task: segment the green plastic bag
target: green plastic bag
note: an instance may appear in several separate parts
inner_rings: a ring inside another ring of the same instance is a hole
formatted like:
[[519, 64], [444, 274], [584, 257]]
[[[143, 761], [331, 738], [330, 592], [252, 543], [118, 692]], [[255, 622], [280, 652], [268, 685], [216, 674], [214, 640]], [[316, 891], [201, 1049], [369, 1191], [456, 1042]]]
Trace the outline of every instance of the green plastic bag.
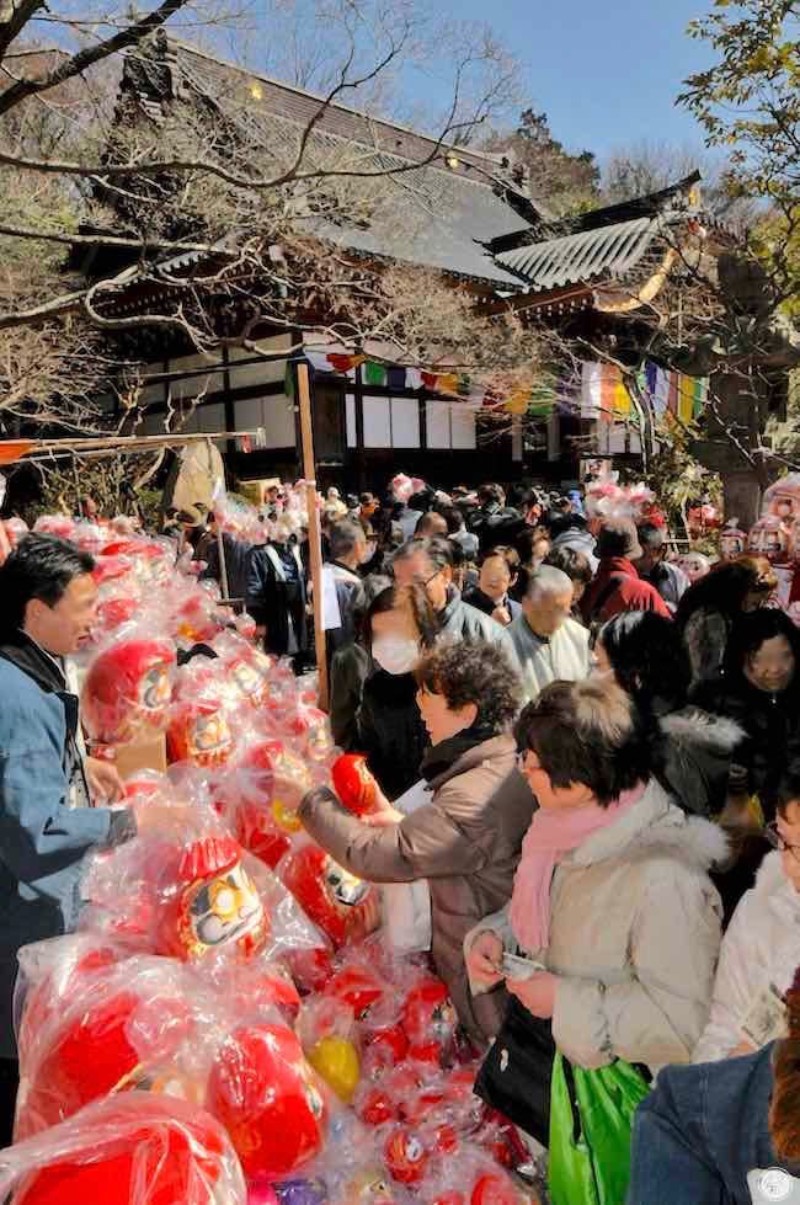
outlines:
[[600, 1069], [586, 1070], [572, 1066], [557, 1052], [552, 1077], [548, 1184], [552, 1205], [624, 1205], [630, 1174], [630, 1152], [633, 1117], [639, 1104], [649, 1093], [649, 1087], [640, 1072], [622, 1059]]

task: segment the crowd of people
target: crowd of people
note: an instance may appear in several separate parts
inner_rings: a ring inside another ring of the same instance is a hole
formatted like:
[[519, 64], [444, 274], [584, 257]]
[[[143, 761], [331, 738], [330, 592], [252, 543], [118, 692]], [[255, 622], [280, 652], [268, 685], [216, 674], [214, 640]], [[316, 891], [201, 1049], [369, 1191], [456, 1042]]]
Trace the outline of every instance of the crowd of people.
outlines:
[[[517, 1125], [534, 1163], [548, 1150], [553, 1205], [760, 1202], [800, 1195], [800, 928], [800, 632], [774, 601], [776, 578], [769, 561], [747, 554], [687, 573], [659, 516], [588, 518], [580, 492], [561, 497], [532, 490], [510, 497], [496, 484], [444, 493], [421, 487], [343, 498], [333, 489], [321, 503], [326, 571], [337, 603], [325, 626], [330, 722], [337, 747], [364, 755], [381, 792], [377, 814], [355, 817], [326, 786], [308, 793], [298, 812], [306, 831], [347, 871], [370, 883], [425, 885], [430, 901], [430, 956], [474, 1049], [486, 1053], [475, 1091]], [[10, 967], [19, 944], [68, 928], [69, 869], [89, 846], [124, 842], [136, 826], [128, 812], [65, 808], [79, 761], [60, 660], [78, 647], [90, 607], [86, 559], [29, 538], [10, 555], [0, 573], [0, 900], [2, 959]], [[273, 536], [262, 544], [224, 545], [228, 596], [251, 615], [266, 652], [292, 659], [298, 673], [315, 661], [307, 547], [277, 485], [264, 503]], [[169, 516], [169, 529], [214, 578], [221, 574], [215, 519], [195, 508]], [[580, 1126], [594, 1197], [576, 1197], [574, 1128]], [[107, 798], [115, 796], [107, 768], [88, 765]], [[12, 1039], [0, 1071], [14, 1091]], [[600, 1085], [605, 1105], [590, 1111], [584, 1102]]]

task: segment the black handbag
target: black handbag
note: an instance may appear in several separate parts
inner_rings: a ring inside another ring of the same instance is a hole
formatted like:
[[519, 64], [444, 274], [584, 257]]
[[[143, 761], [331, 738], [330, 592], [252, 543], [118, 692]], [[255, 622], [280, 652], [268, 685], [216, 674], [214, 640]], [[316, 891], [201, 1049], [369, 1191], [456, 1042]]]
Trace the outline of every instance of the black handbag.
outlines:
[[551, 1078], [556, 1049], [553, 1039], [551, 1022], [534, 1017], [515, 997], [510, 997], [504, 1020], [492, 1046], [479, 1070], [474, 1089], [476, 1095], [546, 1147], [549, 1139]]

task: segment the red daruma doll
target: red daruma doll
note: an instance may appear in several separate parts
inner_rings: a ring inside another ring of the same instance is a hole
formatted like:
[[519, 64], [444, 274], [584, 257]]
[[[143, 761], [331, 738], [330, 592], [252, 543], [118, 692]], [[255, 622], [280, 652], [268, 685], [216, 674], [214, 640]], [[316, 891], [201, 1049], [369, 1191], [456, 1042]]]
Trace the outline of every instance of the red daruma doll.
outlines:
[[91, 1101], [135, 1085], [146, 1078], [148, 1069], [170, 1060], [191, 1031], [192, 1022], [181, 968], [167, 960], [144, 956], [75, 973], [60, 997], [53, 982], [53, 1007], [48, 1012], [43, 999], [34, 997], [39, 1028], [36, 1034], [28, 1023], [26, 1040], [20, 1045], [22, 1082], [18, 1101], [15, 1137], [19, 1140], [39, 1132], [73, 1115]]
[[132, 741], [138, 736], [160, 730], [164, 727], [171, 698], [170, 672], [176, 661], [176, 651], [171, 641], [163, 639], [124, 638], [99, 653], [90, 666], [83, 688], [81, 712], [85, 729], [91, 739], [102, 744], [118, 744]]
[[186, 761], [205, 768], [215, 768], [226, 764], [232, 754], [234, 742], [225, 712], [222, 697], [218, 695], [199, 698], [194, 700], [182, 699], [175, 704], [167, 732], [167, 749], [170, 763]]
[[243, 863], [244, 850], [234, 838], [225, 835], [206, 837], [189, 844], [180, 852], [172, 881], [165, 885], [166, 900], [161, 915], [158, 952], [191, 961], [201, 959], [209, 952], [224, 949], [237, 955], [240, 960], [247, 961], [264, 948], [270, 932], [269, 921], [259, 894]]
[[378, 785], [366, 764], [366, 757], [361, 754], [344, 753], [338, 757], [331, 768], [331, 774], [334, 790], [341, 803], [348, 811], [357, 816], [367, 815], [378, 810], [380, 795]]
[[350, 874], [318, 846], [308, 843], [299, 847], [289, 857], [282, 867], [283, 882], [292, 893], [308, 916], [326, 935], [337, 948], [352, 940], [360, 940], [378, 924], [377, 892], [374, 887]]
[[222, 1044], [209, 1075], [206, 1104], [211, 1113], [224, 1124], [236, 1149], [248, 1180], [287, 1177], [320, 1153], [324, 1142], [327, 1114], [325, 1103], [296, 1036], [287, 1026], [276, 1024], [251, 1024], [237, 1027]]
[[441, 1065], [452, 1046], [457, 1025], [457, 1017], [446, 987], [440, 980], [432, 976], [428, 976], [417, 983], [408, 993], [402, 1006], [401, 1023], [409, 1042], [409, 1057], [436, 1065]]
[[219, 1122], [195, 1106], [174, 1098], [133, 1093], [103, 1099], [89, 1106], [80, 1115], [7, 1152], [0, 1175], [0, 1197], [17, 1205], [221, 1205], [245, 1205], [247, 1197], [242, 1171], [227, 1135]]

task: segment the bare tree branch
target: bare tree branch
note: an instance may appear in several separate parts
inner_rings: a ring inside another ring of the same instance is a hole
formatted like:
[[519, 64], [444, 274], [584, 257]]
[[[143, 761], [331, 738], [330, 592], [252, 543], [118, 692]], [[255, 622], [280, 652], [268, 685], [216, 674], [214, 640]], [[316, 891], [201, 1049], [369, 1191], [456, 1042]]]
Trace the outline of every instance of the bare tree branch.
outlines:
[[0, 62], [4, 59], [6, 50], [18, 36], [28, 22], [40, 8], [45, 7], [45, 0], [20, 0], [16, 3], [12, 2], [10, 6], [10, 18], [0, 23]]
[[37, 230], [0, 223], [0, 235], [37, 241], [55, 242], [67, 246], [83, 246], [95, 248], [125, 248], [142, 252], [161, 252], [175, 254], [194, 253], [225, 254], [224, 250], [207, 242], [200, 243], [128, 237], [102, 234], [85, 235], [76, 233]]
[[[137, 45], [162, 26], [189, 1], [187, 0], [162, 0], [161, 5], [152, 12], [96, 45], [79, 51], [43, 77], [22, 79], [0, 93], [0, 115], [7, 113], [28, 96], [38, 95], [80, 75], [94, 65], [129, 47]], [[30, 10], [25, 20], [29, 20], [35, 10], [32, 6], [39, 7], [39, 0], [27, 0], [23, 6]], [[22, 26], [17, 29], [18, 34]]]

